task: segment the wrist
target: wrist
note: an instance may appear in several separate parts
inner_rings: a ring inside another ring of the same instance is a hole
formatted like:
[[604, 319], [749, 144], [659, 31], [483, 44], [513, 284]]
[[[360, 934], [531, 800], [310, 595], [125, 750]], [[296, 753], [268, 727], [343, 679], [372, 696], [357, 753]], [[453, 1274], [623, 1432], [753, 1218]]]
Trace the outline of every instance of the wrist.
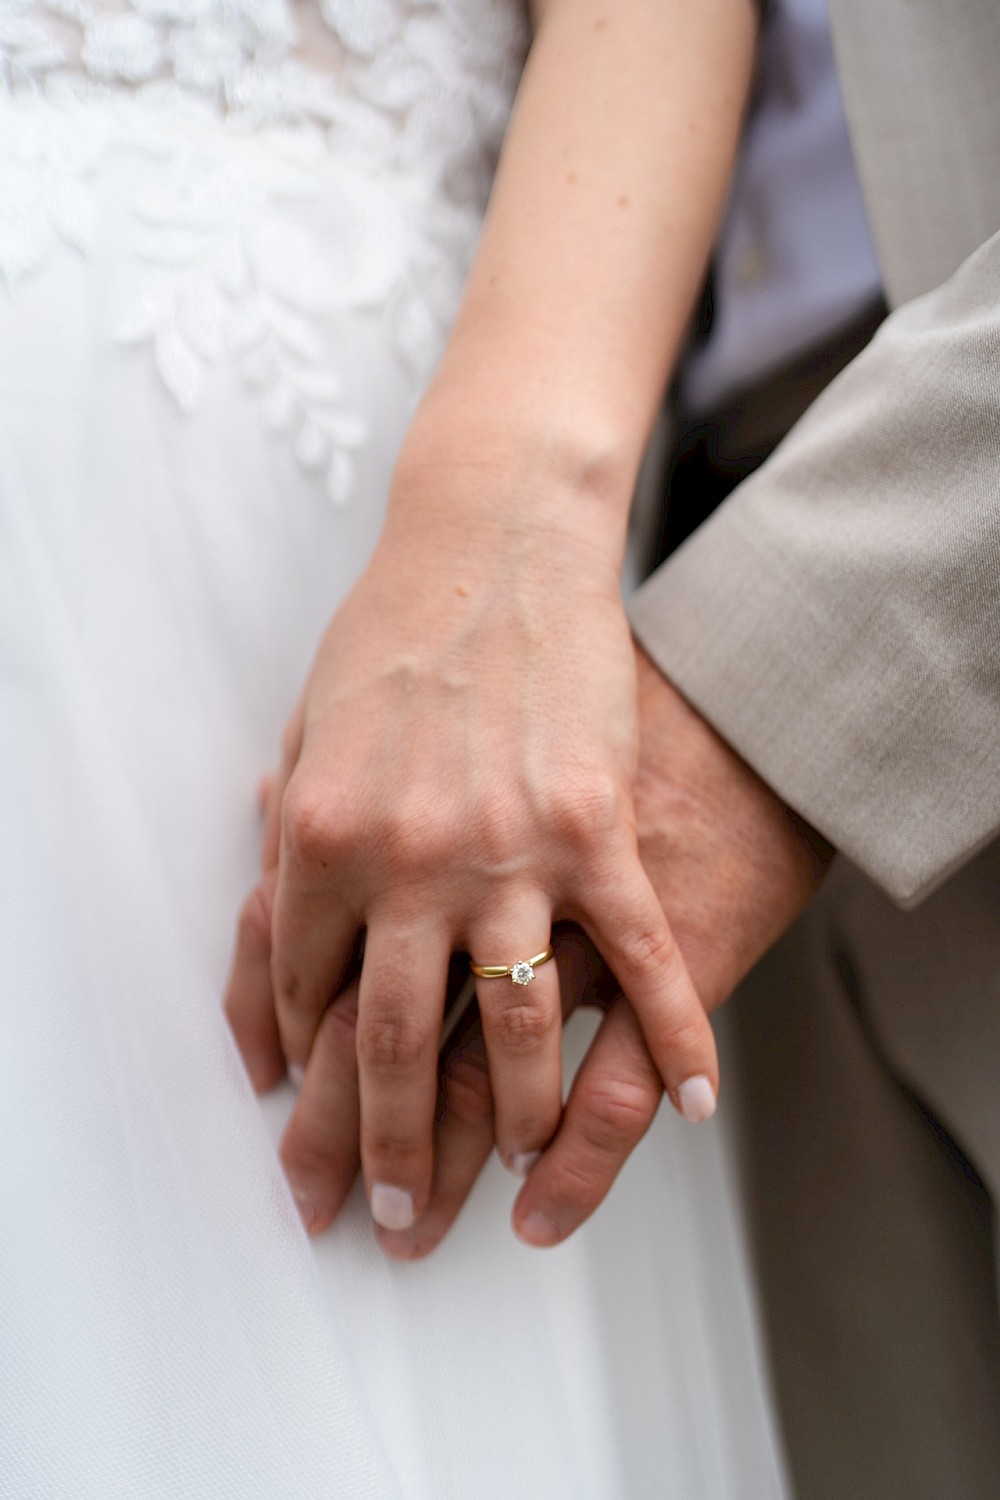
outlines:
[[642, 751], [635, 794], [641, 857], [668, 917], [706, 1008], [715, 1009], [801, 911], [821, 883], [833, 853], [830, 845], [794, 815], [748, 764], [724, 741], [638, 647], [636, 660]]
[[495, 377], [460, 384], [444, 372], [426, 394], [406, 438], [393, 472], [387, 526], [447, 527], [454, 533], [509, 532], [557, 545], [582, 546], [618, 574], [641, 450], [609, 420], [582, 420], [570, 404], [528, 401], [511, 389], [501, 389]]

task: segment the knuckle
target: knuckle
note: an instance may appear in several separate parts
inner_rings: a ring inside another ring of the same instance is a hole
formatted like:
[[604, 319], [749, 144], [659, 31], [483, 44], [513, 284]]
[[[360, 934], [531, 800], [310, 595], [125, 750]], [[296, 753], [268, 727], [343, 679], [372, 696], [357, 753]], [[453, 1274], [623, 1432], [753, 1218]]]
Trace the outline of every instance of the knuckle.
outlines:
[[429, 794], [415, 794], [388, 810], [383, 815], [380, 839], [389, 873], [397, 877], [410, 877], [439, 872], [453, 855], [456, 845], [456, 829], [446, 810]]
[[388, 1009], [359, 1021], [357, 1032], [357, 1052], [360, 1065], [374, 1072], [413, 1070], [426, 1054], [432, 1044], [432, 1031], [424, 1019], [403, 1005], [393, 1010]]
[[541, 1003], [525, 1000], [507, 1003], [492, 1016], [492, 1030], [498, 1042], [505, 1050], [516, 1053], [533, 1051], [549, 1039], [557, 1023], [557, 1014]]
[[675, 1054], [700, 1060], [704, 1057], [707, 1047], [711, 1046], [711, 1036], [709, 1024], [702, 1012], [686, 1012], [668, 1017], [663, 1029], [662, 1038], [663, 1046]]
[[485, 1055], [467, 1054], [450, 1062], [444, 1072], [444, 1098], [447, 1114], [466, 1126], [479, 1126], [493, 1121], [493, 1098]]
[[362, 1147], [362, 1153], [369, 1168], [374, 1168], [392, 1182], [402, 1183], [414, 1180], [420, 1173], [423, 1155], [417, 1140], [378, 1124], [366, 1132]]
[[338, 844], [344, 837], [343, 827], [334, 817], [328, 799], [321, 797], [312, 788], [292, 787], [286, 793], [282, 808], [282, 824], [284, 837], [292, 857], [300, 864], [307, 867], [325, 866], [330, 860]]
[[550, 1186], [553, 1201], [563, 1207], [590, 1208], [596, 1205], [604, 1195], [609, 1184], [591, 1156], [577, 1152], [568, 1151], [561, 1155], [553, 1170]]
[[601, 1152], [617, 1154], [623, 1148], [629, 1149], [642, 1138], [654, 1117], [660, 1098], [659, 1091], [649, 1085], [618, 1078], [607, 1078], [593, 1081], [580, 1097], [581, 1126], [589, 1144]]
[[578, 847], [590, 847], [620, 827], [625, 819], [626, 807], [622, 789], [616, 777], [603, 769], [589, 770], [575, 778], [563, 780], [551, 795], [550, 816], [557, 834], [564, 840]]
[[644, 980], [660, 977], [669, 978], [676, 969], [679, 953], [671, 930], [665, 921], [659, 924], [642, 926], [625, 933], [620, 940], [620, 955], [625, 970], [632, 977]]
[[325, 1140], [313, 1130], [305, 1126], [297, 1125], [293, 1116], [282, 1141], [279, 1154], [282, 1165], [287, 1175], [295, 1182], [321, 1183], [332, 1177], [336, 1167], [335, 1155], [330, 1142]]

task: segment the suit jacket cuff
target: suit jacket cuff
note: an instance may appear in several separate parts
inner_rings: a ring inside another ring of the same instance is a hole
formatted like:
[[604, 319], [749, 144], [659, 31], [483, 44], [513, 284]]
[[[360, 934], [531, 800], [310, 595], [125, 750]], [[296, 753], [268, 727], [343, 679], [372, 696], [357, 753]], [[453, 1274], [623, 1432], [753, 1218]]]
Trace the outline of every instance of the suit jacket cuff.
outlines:
[[772, 788], [901, 905], [913, 905], [1000, 832], [1000, 418], [1000, 235], [969, 261], [952, 283], [892, 315], [866, 350], [828, 388], [767, 463], [634, 595], [629, 610], [635, 633], [657, 665]]
[[635, 635], [657, 666], [770, 787], [901, 906], [914, 906], [996, 835], [998, 798], [977, 808], [977, 788], [963, 784], [943, 745], [920, 764], [924, 738], [914, 720], [920, 712], [906, 691], [893, 703], [884, 696], [892, 688], [823, 639], [823, 605], [806, 595], [787, 562], [767, 551], [735, 512], [692, 540], [633, 596], [629, 611]]

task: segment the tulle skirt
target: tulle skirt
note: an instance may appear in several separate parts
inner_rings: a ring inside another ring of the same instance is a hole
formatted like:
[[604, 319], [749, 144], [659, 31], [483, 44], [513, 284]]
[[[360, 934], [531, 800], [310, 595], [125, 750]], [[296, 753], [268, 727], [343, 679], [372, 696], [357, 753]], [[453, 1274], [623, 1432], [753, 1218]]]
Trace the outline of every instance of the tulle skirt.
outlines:
[[[492, 1162], [446, 1244], [424, 1264], [392, 1264], [378, 1251], [360, 1191], [330, 1233], [311, 1244], [301, 1228], [274, 1153], [292, 1091], [255, 1099], [219, 1009], [236, 907], [255, 879], [259, 829], [255, 796], [323, 625], [368, 558], [378, 532], [391, 466], [474, 238], [475, 226], [436, 215], [432, 186], [324, 158], [297, 195], [285, 177], [240, 205], [242, 248], [191, 291], [191, 260], [168, 260], [163, 210], [139, 225], [161, 241], [136, 251], [136, 182], [151, 175], [183, 205], [184, 176], [167, 149], [120, 141], [93, 151], [75, 210], [53, 195], [39, 208], [51, 231], [0, 306], [0, 1495], [16, 1500], [281, 1500], [368, 1496], [414, 1500], [778, 1500], [786, 1492], [721, 1119], [695, 1130], [664, 1111], [604, 1207], [565, 1247], [542, 1253], [520, 1246], [507, 1223], [516, 1185]], [[257, 173], [252, 139], [215, 141], [220, 180]], [[248, 285], [286, 335], [255, 335]], [[567, 1051], [578, 1056], [592, 1027], [585, 1016], [570, 1023]], [[96, 104], [77, 119], [76, 139], [103, 128]], [[336, 366], [337, 391], [313, 377]]]

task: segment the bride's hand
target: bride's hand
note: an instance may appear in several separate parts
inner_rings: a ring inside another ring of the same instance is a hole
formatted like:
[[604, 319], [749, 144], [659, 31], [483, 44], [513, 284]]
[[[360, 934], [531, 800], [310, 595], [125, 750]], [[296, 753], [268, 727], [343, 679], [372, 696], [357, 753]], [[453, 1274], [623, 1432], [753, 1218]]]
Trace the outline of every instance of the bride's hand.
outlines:
[[[638, 657], [642, 747], [636, 793], [640, 848], [645, 867], [666, 910], [708, 1010], [717, 1008], [801, 911], [823, 879], [833, 852], [820, 836], [800, 821], [690, 706], [640, 651]], [[576, 930], [565, 929], [556, 940], [565, 1015], [581, 1004], [606, 1012], [572, 1084], [560, 1129], [520, 1191], [512, 1213], [515, 1230], [526, 1243], [548, 1247], [570, 1236], [602, 1202], [619, 1171], [652, 1122], [661, 1098], [660, 1082], [635, 1017], [593, 949]], [[434, 1185], [426, 1213], [410, 1232], [381, 1236], [383, 1248], [398, 1258], [415, 1259], [431, 1252], [453, 1224], [491, 1150], [492, 1107], [481, 1028], [472, 1014], [450, 1036], [441, 1057]], [[285, 1142], [285, 1159], [295, 1171], [306, 1148], [312, 1161], [336, 1150], [341, 1122], [303, 1113]]]
[[[511, 964], [548, 948], [553, 920], [569, 917], [588, 931], [632, 1002], [670, 1096], [679, 1109], [700, 1117], [715, 1103], [717, 1068], [711, 1030], [638, 855], [632, 799], [638, 744], [633, 651], [619, 596], [616, 535], [608, 545], [599, 492], [527, 472], [516, 475], [482, 443], [473, 463], [411, 442], [397, 473], [387, 524], [372, 563], [328, 628], [289, 729], [266, 828], [264, 868], [277, 864], [269, 973], [281, 1050], [288, 1064], [304, 1069], [361, 929], [367, 932], [356, 1019], [362, 1160], [373, 1216], [388, 1229], [402, 1229], [424, 1211], [432, 1182], [438, 1051], [449, 959], [463, 949], [481, 964]], [[560, 1006], [556, 964], [543, 964], [524, 988], [500, 978], [477, 981], [500, 1154], [522, 1173], [555, 1133], [561, 1117]], [[252, 918], [241, 929], [227, 1007], [252, 1074], [264, 1082], [277, 1068], [271, 992]], [[352, 1060], [341, 1057], [337, 1083], [323, 1054], [330, 1089], [354, 1089]]]
[[[327, 633], [286, 743], [268, 852], [278, 858], [272, 968], [277, 1025], [287, 1061], [305, 1065], [359, 929], [367, 931], [357, 1031], [363, 1166], [375, 1218], [398, 1226], [422, 1212], [431, 1181], [436, 1056], [448, 955], [463, 947], [481, 964], [509, 964], [544, 951], [554, 915], [574, 918], [587, 929], [630, 997], [674, 1104], [696, 1114], [714, 1105], [717, 1066], [709, 1028], [637, 854], [631, 794], [637, 751], [632, 656], [618, 597], [618, 572], [634, 475], [698, 293], [723, 205], [752, 71], [758, 8], [746, 0], [701, 5], [534, 0], [535, 35], [499, 163], [482, 236], [442, 364], [407, 442], [378, 555]], [[555, 964], [544, 963], [529, 987], [484, 978], [479, 987], [500, 1150], [523, 1169], [560, 1122], [559, 1013]], [[279, 1066], [257, 903], [248, 907], [228, 1004], [252, 1074], [265, 1079]]]

